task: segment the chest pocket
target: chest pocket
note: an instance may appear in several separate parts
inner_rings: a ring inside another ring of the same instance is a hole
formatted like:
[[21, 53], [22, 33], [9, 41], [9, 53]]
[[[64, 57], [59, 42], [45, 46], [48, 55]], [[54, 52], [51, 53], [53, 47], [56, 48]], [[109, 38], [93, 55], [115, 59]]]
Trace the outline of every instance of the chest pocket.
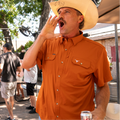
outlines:
[[72, 62], [73, 64], [87, 69], [88, 68], [90, 68], [90, 62], [87, 61], [82, 59], [72, 58]]
[[71, 64], [72, 64], [70, 68], [69, 69], [71, 73], [69, 75], [70, 78], [74, 78], [73, 79], [69, 79], [69, 81], [68, 82], [72, 84], [74, 86], [81, 86], [85, 85], [89, 82], [91, 75], [91, 65], [90, 61], [85, 60], [77, 57], [73, 57], [71, 60]]
[[55, 62], [56, 54], [51, 53], [49, 54], [47, 53], [45, 57], [44, 64], [43, 65], [44, 69], [48, 75], [49, 73], [50, 75], [54, 73], [55, 69]]
[[52, 54], [47, 54], [45, 57], [45, 61], [51, 61], [55, 59], [56, 55], [57, 54], [52, 53], [54, 54], [50, 53]]

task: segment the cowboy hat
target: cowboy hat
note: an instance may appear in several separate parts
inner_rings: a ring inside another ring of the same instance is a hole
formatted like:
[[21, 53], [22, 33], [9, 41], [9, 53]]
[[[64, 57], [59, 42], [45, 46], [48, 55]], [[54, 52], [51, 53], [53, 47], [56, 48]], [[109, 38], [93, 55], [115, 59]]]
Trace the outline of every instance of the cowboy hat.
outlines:
[[58, 16], [58, 10], [63, 7], [68, 7], [73, 8], [79, 11], [83, 14], [84, 18], [84, 27], [81, 29], [84, 30], [89, 29], [95, 26], [98, 20], [98, 13], [96, 5], [91, 1], [93, 0], [57, 0], [59, 1], [50, 2], [49, 4], [51, 8], [54, 13], [54, 14]]

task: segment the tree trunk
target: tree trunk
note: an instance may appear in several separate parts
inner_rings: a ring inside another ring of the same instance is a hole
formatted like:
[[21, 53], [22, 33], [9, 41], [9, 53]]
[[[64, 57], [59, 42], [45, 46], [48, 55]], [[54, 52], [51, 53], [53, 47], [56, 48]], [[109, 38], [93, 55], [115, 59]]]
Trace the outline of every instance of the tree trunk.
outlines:
[[10, 42], [11, 44], [11, 36], [8, 34], [10, 34], [9, 29], [7, 25], [8, 24], [1, 24], [0, 22], [0, 27], [2, 30], [3, 36], [4, 34], [5, 42]]
[[13, 48], [13, 46], [10, 33], [8, 26], [5, 20], [4, 21], [4, 13], [0, 12], [0, 14], [3, 14], [3, 17], [1, 18], [0, 19], [1, 23], [0, 21], [0, 29], [2, 29], [2, 32], [4, 36], [5, 40], [5, 42], [9, 42], [12, 46]]
[[47, 3], [51, 1], [52, 0], [42, 0], [43, 8], [42, 9], [42, 13], [40, 19], [39, 31], [41, 31], [45, 24], [49, 16], [50, 8], [49, 4]]

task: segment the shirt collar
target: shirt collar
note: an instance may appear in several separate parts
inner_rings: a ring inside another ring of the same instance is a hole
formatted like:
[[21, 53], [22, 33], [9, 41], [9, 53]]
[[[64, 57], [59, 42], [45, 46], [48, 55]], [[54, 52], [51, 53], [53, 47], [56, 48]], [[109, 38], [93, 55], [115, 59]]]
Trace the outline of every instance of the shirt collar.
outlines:
[[72, 38], [68, 38], [60, 37], [60, 43], [63, 43], [64, 38], [65, 39], [66, 39], [70, 40], [68, 39], [72, 40], [73, 44], [75, 45], [83, 39], [83, 33], [84, 32], [80, 31], [80, 35], [77, 36]]

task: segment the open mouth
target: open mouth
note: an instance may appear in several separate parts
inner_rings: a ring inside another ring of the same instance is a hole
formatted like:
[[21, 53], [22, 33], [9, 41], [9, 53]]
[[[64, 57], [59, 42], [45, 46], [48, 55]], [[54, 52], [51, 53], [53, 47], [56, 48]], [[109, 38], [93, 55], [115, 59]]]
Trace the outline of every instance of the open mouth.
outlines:
[[64, 26], [64, 22], [60, 21], [59, 23], [60, 27], [63, 27]]

